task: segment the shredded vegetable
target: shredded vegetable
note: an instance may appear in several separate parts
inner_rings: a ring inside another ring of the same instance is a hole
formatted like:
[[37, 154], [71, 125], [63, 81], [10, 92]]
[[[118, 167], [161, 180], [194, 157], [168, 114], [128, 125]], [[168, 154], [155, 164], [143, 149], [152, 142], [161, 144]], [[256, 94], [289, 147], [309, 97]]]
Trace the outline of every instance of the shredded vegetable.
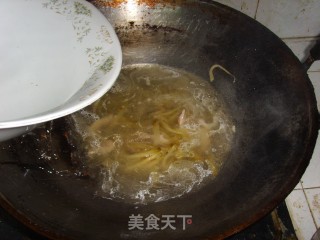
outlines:
[[214, 82], [214, 70], [218, 68], [222, 70], [226, 73], [233, 77], [233, 83], [234, 81], [234, 84], [236, 79], [234, 75], [230, 73], [227, 69], [222, 66], [218, 64], [213, 64], [215, 65], [212, 65], [209, 71], [209, 75], [211, 83], [213, 80]]
[[[131, 67], [123, 69], [116, 84], [111, 91], [90, 107], [85, 110], [98, 117], [89, 121], [85, 141], [91, 166], [102, 166], [108, 174], [105, 174], [104, 190], [114, 196], [130, 196], [134, 198], [147, 188], [154, 196], [148, 195], [149, 200], [161, 195], [157, 191], [161, 185], [164, 190], [168, 186], [181, 186], [168, 190], [169, 197], [176, 196], [178, 192], [187, 192], [191, 190], [190, 183], [202, 182], [205, 176], [215, 176], [224, 158], [230, 147], [230, 140], [233, 134], [231, 121], [225, 111], [223, 103], [207, 82], [187, 73], [166, 68], [155, 65], [139, 67]], [[224, 69], [218, 65], [214, 65], [212, 70], [217, 67]]]

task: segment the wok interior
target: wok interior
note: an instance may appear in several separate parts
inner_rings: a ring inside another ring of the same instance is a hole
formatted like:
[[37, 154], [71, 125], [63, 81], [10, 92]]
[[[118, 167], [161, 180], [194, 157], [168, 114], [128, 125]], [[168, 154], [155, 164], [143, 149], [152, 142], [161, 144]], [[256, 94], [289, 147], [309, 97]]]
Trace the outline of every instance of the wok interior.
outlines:
[[[77, 239], [119, 239], [168, 239], [193, 239], [209, 237], [217, 238], [229, 235], [243, 228], [265, 214], [282, 201], [298, 182], [310, 159], [316, 139], [316, 115], [317, 111], [312, 87], [300, 63], [285, 45], [274, 35], [262, 26], [243, 15], [217, 4], [193, 3], [182, 5], [158, 5], [150, 7], [145, 4], [135, 5], [135, 16], [125, 2], [116, 8], [100, 7], [102, 11], [115, 28], [122, 44], [124, 65], [140, 63], [155, 63], [185, 70], [201, 77], [209, 81], [209, 70], [212, 65], [219, 64], [235, 76], [235, 80], [223, 71], [217, 69], [214, 74], [215, 78], [212, 84], [226, 101], [237, 129], [232, 149], [219, 174], [213, 182], [195, 193], [188, 194], [181, 198], [147, 205], [131, 205], [93, 197], [92, 187], [94, 183], [87, 178], [67, 177], [60, 177], [38, 169], [29, 168], [26, 175], [26, 168], [18, 164], [3, 164], [7, 162], [34, 162], [34, 148], [49, 147], [45, 142], [39, 143], [33, 139], [38, 137], [31, 134], [7, 143], [1, 150], [1, 176], [2, 205], [9, 202], [13, 205], [6, 207], [19, 209], [20, 213], [14, 212], [22, 221], [46, 235], [53, 236], [67, 236]], [[130, 214], [153, 215], [160, 216], [165, 214], [176, 215], [192, 214], [193, 224], [184, 231], [178, 228], [174, 231], [168, 229], [160, 231], [128, 231], [128, 219]], [[46, 127], [54, 129], [50, 146], [65, 146], [73, 151], [77, 146], [67, 146], [63, 134], [68, 128], [68, 119], [61, 119]], [[68, 158], [68, 154], [63, 154], [63, 147], [60, 153], [60, 158]], [[35, 134], [41, 135], [41, 130]]]

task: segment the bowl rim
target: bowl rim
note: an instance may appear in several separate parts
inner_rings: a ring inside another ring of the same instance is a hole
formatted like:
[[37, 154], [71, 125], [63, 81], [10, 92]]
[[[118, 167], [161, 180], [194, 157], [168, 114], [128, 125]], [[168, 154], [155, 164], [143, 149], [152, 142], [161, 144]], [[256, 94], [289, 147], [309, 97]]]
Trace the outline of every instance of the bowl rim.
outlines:
[[[112, 42], [108, 48], [107, 54], [109, 57], [113, 57], [113, 65], [111, 70], [104, 72], [100, 70], [100, 67], [96, 68], [96, 71], [92, 75], [92, 77], [95, 73], [101, 71], [97, 79], [103, 82], [90, 93], [85, 93], [81, 100], [77, 94], [84, 88], [86, 83], [91, 82], [90, 78], [86, 79], [82, 85], [78, 90], [61, 104], [49, 109], [32, 114], [2, 121], [0, 120], [0, 129], [7, 129], [20, 127], [24, 127], [37, 124], [43, 123], [49, 121], [71, 114], [82, 109], [91, 104], [100, 98], [112, 87], [120, 73], [122, 66], [122, 50], [119, 39], [113, 27], [106, 17], [102, 14], [98, 8], [91, 3], [86, 1], [82, 1], [85, 5], [90, 6], [91, 10], [95, 10], [95, 15], [100, 18], [102, 17], [105, 24], [108, 28]], [[70, 0], [71, 3], [75, 0]]]

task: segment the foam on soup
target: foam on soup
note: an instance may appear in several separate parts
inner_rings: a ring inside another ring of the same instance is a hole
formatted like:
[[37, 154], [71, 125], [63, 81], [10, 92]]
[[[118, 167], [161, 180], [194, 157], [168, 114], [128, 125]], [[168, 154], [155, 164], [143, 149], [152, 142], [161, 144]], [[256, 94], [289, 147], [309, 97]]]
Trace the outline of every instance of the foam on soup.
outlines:
[[187, 193], [198, 189], [217, 175], [225, 158], [229, 151], [235, 128], [229, 115], [225, 104], [211, 85], [206, 81], [184, 71], [154, 64], [141, 64], [124, 67], [114, 87], [99, 100], [92, 105], [81, 111], [72, 115], [75, 122], [77, 131], [82, 135], [88, 160], [88, 166], [93, 169], [99, 169], [98, 179], [100, 184], [97, 194], [102, 197], [134, 203], [158, 202], [181, 196]]

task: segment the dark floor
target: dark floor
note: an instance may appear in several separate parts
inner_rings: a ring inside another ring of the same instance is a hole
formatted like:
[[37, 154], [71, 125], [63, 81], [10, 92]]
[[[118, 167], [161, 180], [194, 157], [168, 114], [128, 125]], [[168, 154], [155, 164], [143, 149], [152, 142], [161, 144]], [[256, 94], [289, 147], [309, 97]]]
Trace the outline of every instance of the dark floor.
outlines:
[[[227, 240], [249, 240], [253, 239], [258, 240], [297, 240], [294, 231], [285, 203], [283, 202], [270, 214], [248, 228], [241, 232], [231, 237], [227, 238]], [[0, 207], [0, 240], [46, 240], [46, 239], [31, 231], [23, 226], [10, 216], [2, 209]]]

